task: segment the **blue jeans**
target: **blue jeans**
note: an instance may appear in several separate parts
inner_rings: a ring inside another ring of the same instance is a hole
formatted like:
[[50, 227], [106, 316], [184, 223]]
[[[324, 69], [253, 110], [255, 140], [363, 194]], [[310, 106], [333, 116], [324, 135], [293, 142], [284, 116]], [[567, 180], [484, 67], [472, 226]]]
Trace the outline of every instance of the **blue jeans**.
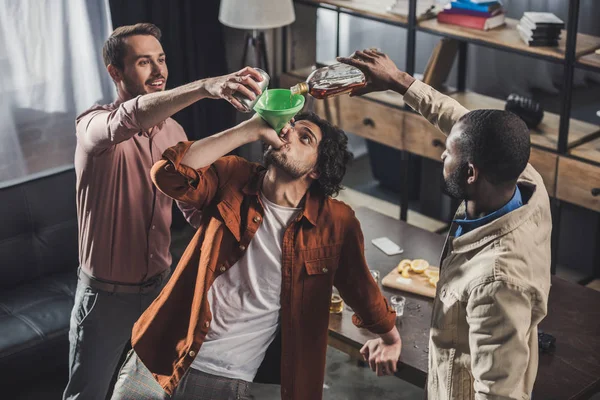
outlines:
[[111, 400], [250, 400], [250, 383], [241, 380], [222, 377], [202, 372], [191, 368], [185, 373], [171, 397], [167, 395], [149, 371], [139, 359], [132, 349], [121, 369]]

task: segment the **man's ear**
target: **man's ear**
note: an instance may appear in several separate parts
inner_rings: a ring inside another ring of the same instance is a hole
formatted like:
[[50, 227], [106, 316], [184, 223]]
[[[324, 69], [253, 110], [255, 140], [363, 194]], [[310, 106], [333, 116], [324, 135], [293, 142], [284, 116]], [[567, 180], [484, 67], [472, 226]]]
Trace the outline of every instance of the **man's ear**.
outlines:
[[121, 70], [115, 66], [111, 64], [107, 65], [107, 70], [109, 74], [115, 83], [121, 82], [123, 79], [123, 74]]
[[478, 168], [471, 163], [471, 162], [468, 163], [467, 178], [467, 183], [471, 185], [477, 182], [477, 181], [479, 177], [479, 172]]
[[309, 174], [308, 177], [312, 179], [312, 180], [316, 180], [320, 177], [320, 173], [317, 169], [313, 169]]

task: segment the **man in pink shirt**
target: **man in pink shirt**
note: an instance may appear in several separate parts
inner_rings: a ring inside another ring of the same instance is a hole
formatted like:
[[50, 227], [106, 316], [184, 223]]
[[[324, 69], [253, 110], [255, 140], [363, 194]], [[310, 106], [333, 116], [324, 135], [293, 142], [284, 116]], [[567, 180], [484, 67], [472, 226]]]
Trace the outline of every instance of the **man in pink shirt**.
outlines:
[[[161, 159], [164, 150], [187, 138], [181, 126], [169, 117], [202, 98], [225, 99], [240, 110], [242, 106], [232, 95], [237, 92], [253, 99], [261, 92], [256, 82], [263, 79], [257, 71], [248, 67], [232, 75], [200, 80], [165, 92], [168, 71], [164, 52], [160, 43], [161, 31], [150, 23], [116, 28], [104, 45], [103, 56], [107, 69], [117, 88], [118, 100], [111, 104], [94, 106], [77, 117], [77, 145], [75, 157], [80, 259], [79, 279], [70, 324], [69, 382], [62, 399], [105, 399], [123, 351], [130, 339], [133, 324], [160, 292], [169, 275], [171, 258], [169, 250], [172, 200], [154, 188], [149, 171], [153, 164]], [[199, 218], [192, 207], [179, 204], [190, 224]]]

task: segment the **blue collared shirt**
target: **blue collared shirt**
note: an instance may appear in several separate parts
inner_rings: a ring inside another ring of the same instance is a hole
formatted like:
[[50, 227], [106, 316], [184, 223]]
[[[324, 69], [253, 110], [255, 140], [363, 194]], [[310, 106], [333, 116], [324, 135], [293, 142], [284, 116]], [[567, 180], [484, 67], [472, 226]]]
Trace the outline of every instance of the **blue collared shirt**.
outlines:
[[455, 233], [455, 238], [484, 225], [522, 206], [523, 205], [522, 198], [518, 185], [513, 196], [509, 202], [499, 209], [483, 217], [476, 219], [469, 219], [466, 217], [463, 219], [453, 220], [459, 225]]

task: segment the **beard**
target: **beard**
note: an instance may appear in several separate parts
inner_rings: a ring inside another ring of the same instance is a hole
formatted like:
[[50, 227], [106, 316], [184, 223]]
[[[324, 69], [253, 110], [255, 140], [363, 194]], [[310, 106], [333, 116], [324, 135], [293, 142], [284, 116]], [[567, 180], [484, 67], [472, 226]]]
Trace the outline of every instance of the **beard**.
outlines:
[[[165, 79], [161, 76], [149, 79], [146, 83], [141, 83], [137, 80], [131, 79], [126, 75], [124, 75], [123, 80], [124, 85], [127, 92], [133, 97], [135, 97], [153, 92], [148, 88], [146, 84], [155, 79], [160, 78]], [[163, 88], [158, 89], [154, 91], [164, 91], [167, 85], [163, 85]], [[166, 78], [165, 81], [166, 84]]]
[[265, 152], [263, 157], [265, 166], [267, 168], [272, 165], [285, 173], [293, 179], [298, 179], [307, 174], [313, 169], [313, 167], [300, 164], [289, 159], [286, 154], [272, 148], [268, 148]]
[[465, 163], [451, 172], [448, 177], [443, 179], [442, 186], [443, 192], [452, 197], [459, 200], [468, 200], [466, 190], [466, 185], [468, 174], [468, 165]]

